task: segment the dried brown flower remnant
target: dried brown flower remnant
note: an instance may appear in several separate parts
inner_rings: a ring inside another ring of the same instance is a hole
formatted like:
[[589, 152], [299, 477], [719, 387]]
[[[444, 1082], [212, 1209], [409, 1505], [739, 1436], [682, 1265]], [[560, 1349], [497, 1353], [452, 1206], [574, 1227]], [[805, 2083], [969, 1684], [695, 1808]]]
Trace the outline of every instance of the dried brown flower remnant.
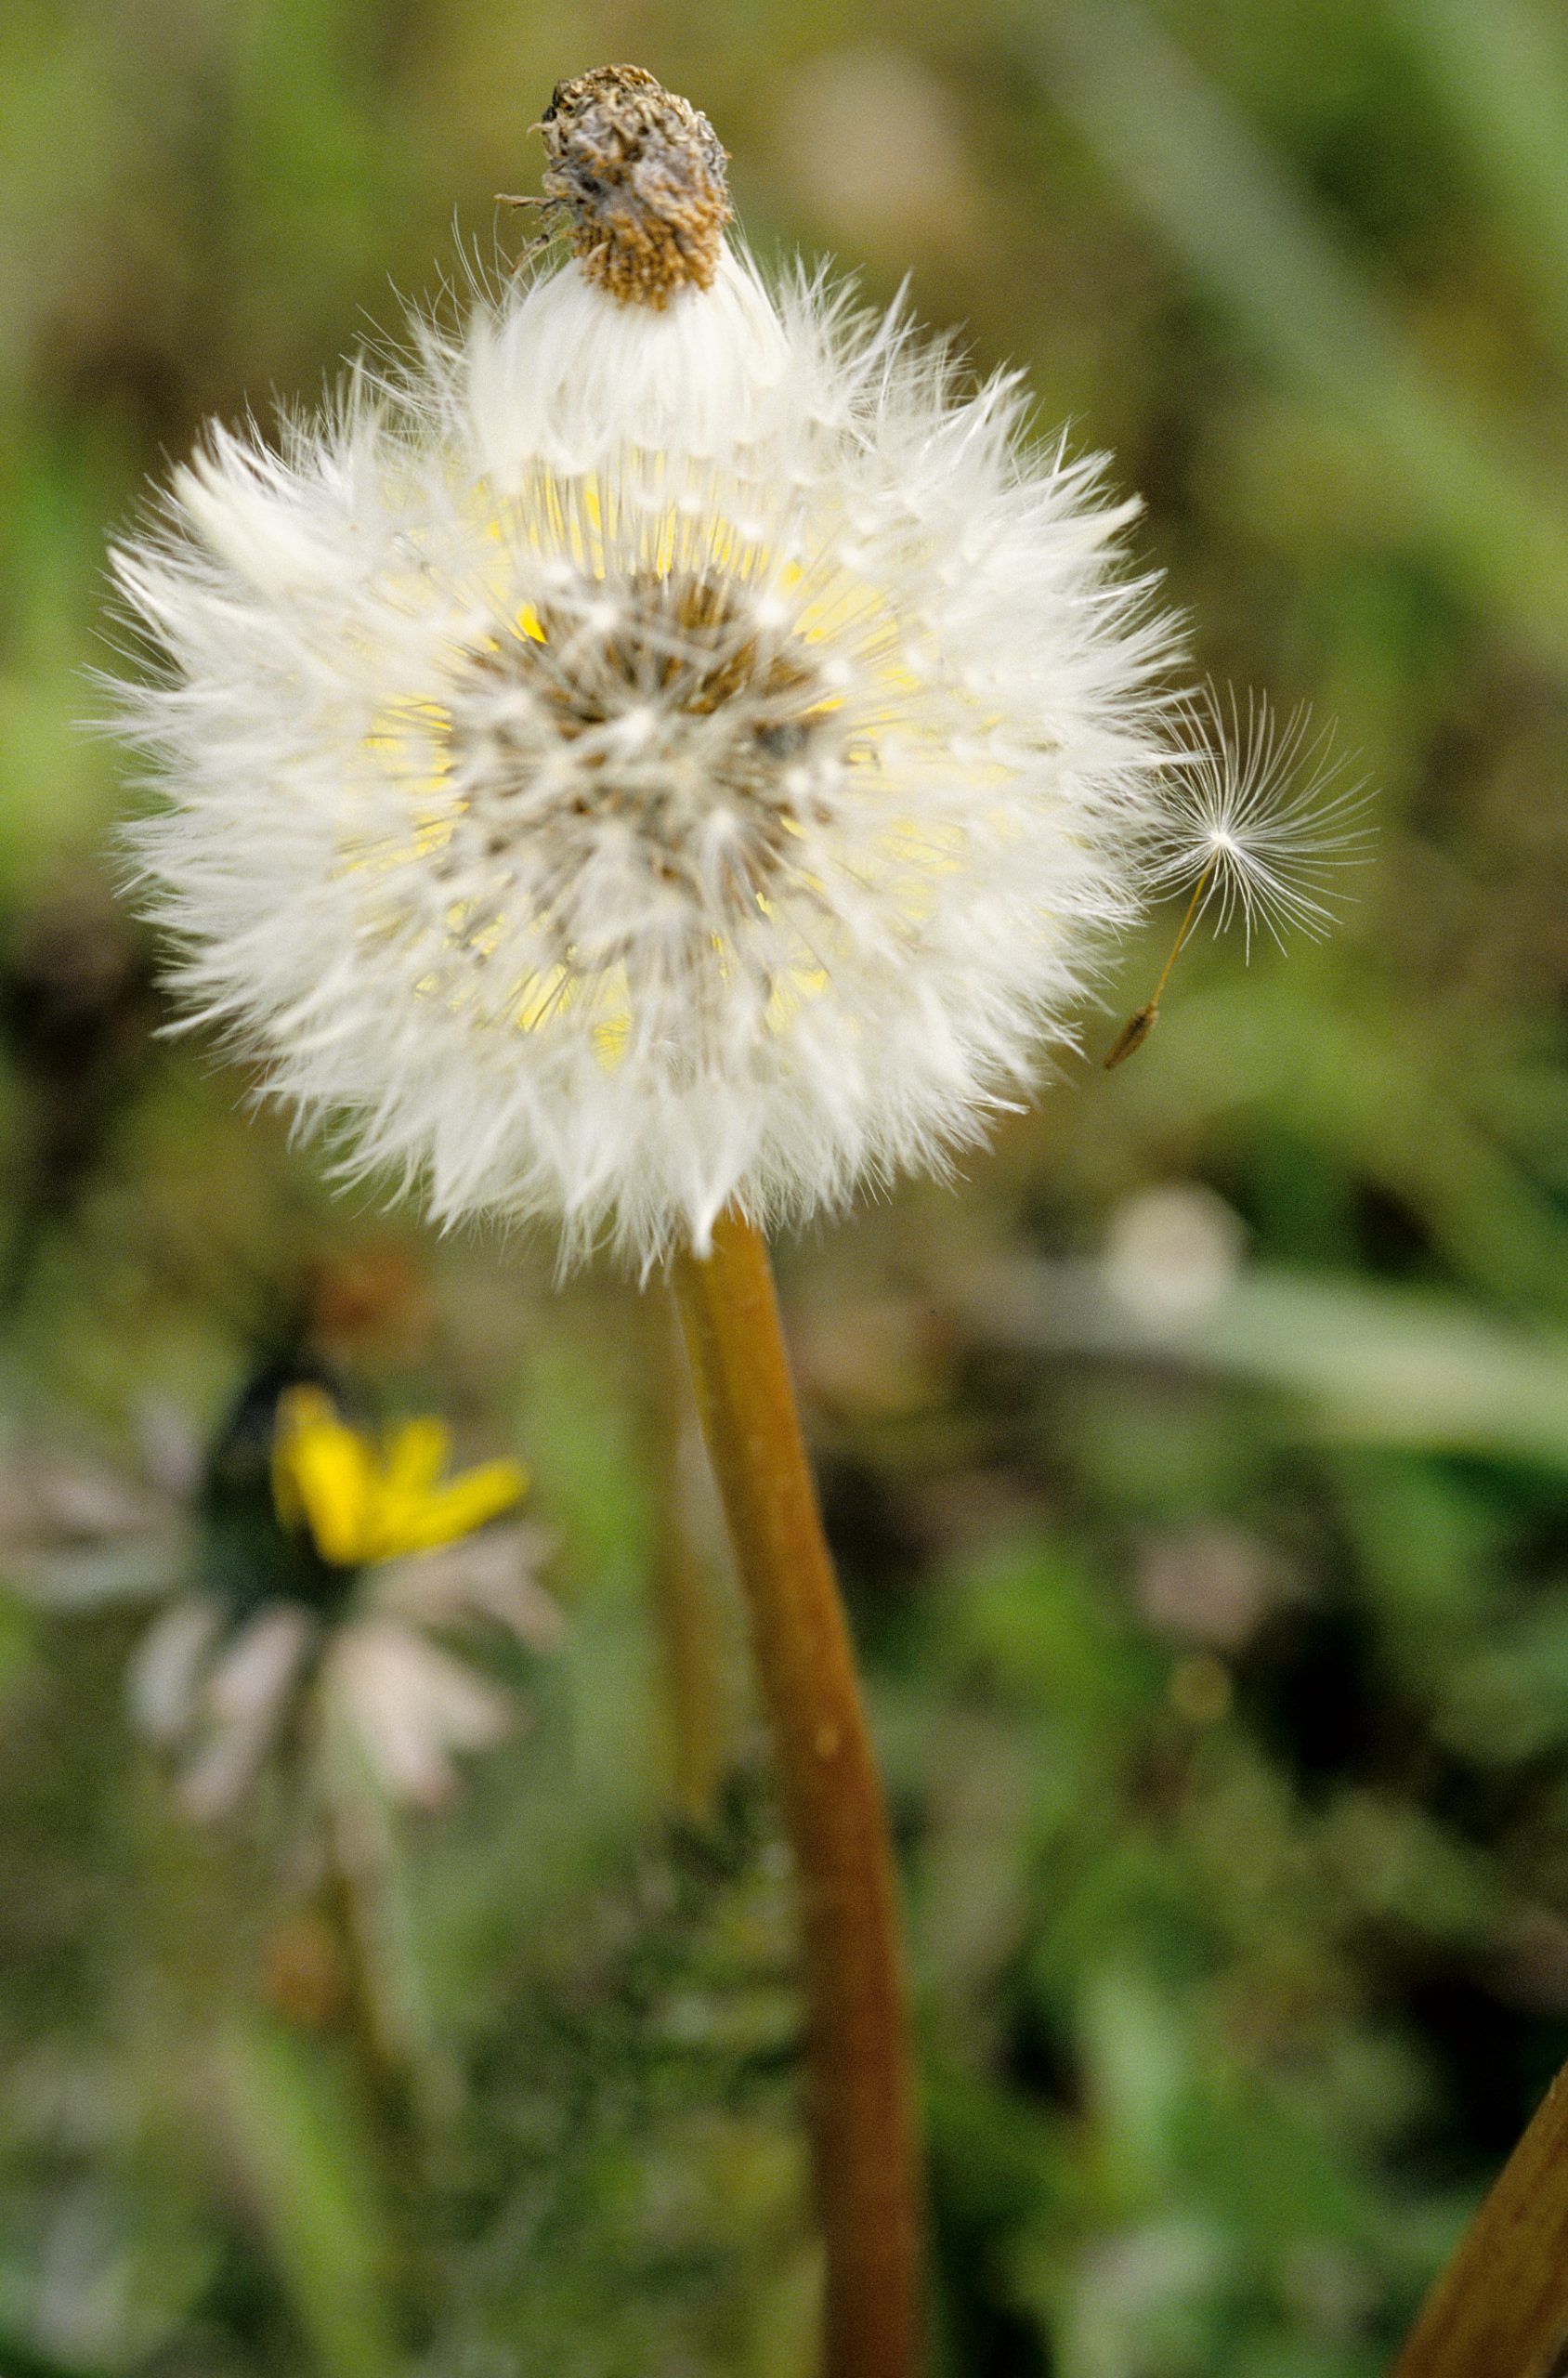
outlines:
[[725, 170], [726, 155], [708, 118], [642, 69], [618, 64], [558, 85], [540, 125], [548, 153], [542, 183], [546, 202], [569, 216], [571, 244], [587, 276], [619, 301], [662, 309], [674, 291], [691, 282], [705, 290], [712, 282], [731, 214]]

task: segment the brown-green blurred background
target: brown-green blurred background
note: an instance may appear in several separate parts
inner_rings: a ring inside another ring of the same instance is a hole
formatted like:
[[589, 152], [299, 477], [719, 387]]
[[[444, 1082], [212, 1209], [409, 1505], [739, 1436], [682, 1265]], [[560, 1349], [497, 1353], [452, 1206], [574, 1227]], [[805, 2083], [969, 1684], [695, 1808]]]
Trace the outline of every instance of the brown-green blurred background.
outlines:
[[[917, 1184], [779, 1253], [806, 1407], [889, 1776], [908, 1896], [946, 2378], [1371, 2378], [1568, 2045], [1568, 33], [1553, 0], [1075, 0], [587, 6], [505, 0], [7, 0], [0, 20], [0, 1281], [6, 1305], [0, 1625], [0, 2374], [49, 2378], [806, 2378], [810, 2328], [788, 1884], [716, 1550], [737, 1776], [711, 1829], [673, 1814], [653, 1611], [670, 1476], [671, 1370], [649, 1301], [603, 1270], [555, 1287], [550, 1248], [432, 1238], [328, 1187], [212, 1049], [163, 1039], [150, 949], [111, 899], [121, 760], [82, 730], [114, 653], [103, 548], [206, 416], [313, 394], [344, 348], [520, 228], [493, 198], [535, 183], [530, 124], [557, 77], [628, 57], [698, 100], [728, 143], [744, 226], [764, 256], [821, 248], [1032, 380], [1043, 435], [1064, 422], [1148, 500], [1141, 549], [1190, 617], [1196, 669], [1318, 711], [1379, 790], [1376, 848], [1325, 947], [1193, 947], [1146, 1052], [1115, 1077], [1078, 1064], [950, 1190]], [[124, 1717], [124, 1673], [148, 1604], [38, 1594], [24, 1555], [52, 1460], [134, 1481], [159, 1430], [207, 1434], [307, 1313], [372, 1411], [443, 1410], [468, 1451], [526, 1457], [568, 1638], [525, 1684], [529, 1722], [444, 1812], [396, 1821], [384, 1977], [415, 2043], [419, 2186], [390, 2188], [343, 2042], [287, 1969], [299, 1878], [264, 1812], [192, 1829]], [[1143, 999], [1164, 943], [1128, 950], [1111, 1004]]]

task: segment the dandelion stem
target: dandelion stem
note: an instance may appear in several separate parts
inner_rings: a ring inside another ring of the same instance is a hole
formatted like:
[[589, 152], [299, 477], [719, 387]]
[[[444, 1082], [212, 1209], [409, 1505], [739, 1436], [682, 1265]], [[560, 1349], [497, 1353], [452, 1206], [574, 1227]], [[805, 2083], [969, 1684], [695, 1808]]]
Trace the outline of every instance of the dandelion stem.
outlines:
[[1568, 2366], [1568, 2067], [1560, 2073], [1431, 2293], [1392, 2372], [1392, 2378], [1554, 2378]]
[[823, 2378], [911, 2378], [920, 2362], [920, 2228], [915, 2136], [891, 1845], [844, 1615], [824, 1536], [792, 1391], [766, 1248], [755, 1229], [731, 1210], [715, 1226], [711, 1256], [680, 1258], [675, 1278], [701, 1416], [749, 1607], [753, 1647], [778, 1757], [784, 1813], [798, 1870], [817, 2195], [826, 2255]]

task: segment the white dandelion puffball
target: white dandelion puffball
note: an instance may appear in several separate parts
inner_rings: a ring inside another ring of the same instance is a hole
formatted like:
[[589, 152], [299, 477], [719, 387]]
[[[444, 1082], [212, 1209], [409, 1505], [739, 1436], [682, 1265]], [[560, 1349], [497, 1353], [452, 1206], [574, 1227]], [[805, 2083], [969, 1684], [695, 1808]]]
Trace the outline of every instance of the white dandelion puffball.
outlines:
[[606, 1238], [643, 1265], [707, 1235], [730, 1200], [760, 1225], [805, 1214], [969, 1143], [1061, 1045], [1106, 935], [1136, 913], [1139, 861], [1170, 756], [1156, 680], [1172, 638], [1117, 550], [1134, 506], [1103, 498], [1098, 464], [1026, 451], [1015, 381], [962, 391], [949, 358], [803, 273], [773, 290], [725, 236], [721, 151], [705, 119], [631, 69], [564, 85], [546, 122], [546, 197], [574, 252], [475, 301], [457, 333], [420, 329], [413, 362], [388, 373], [359, 365], [323, 414], [286, 425], [280, 446], [217, 427], [175, 481], [162, 525], [117, 555], [119, 583], [167, 660], [162, 679], [124, 698], [163, 796], [134, 838], [147, 903], [178, 945], [177, 978], [201, 1015], [228, 1027], [301, 1117], [344, 1126], [349, 1162], [420, 1184], [436, 1216], [549, 1221], [570, 1254]]

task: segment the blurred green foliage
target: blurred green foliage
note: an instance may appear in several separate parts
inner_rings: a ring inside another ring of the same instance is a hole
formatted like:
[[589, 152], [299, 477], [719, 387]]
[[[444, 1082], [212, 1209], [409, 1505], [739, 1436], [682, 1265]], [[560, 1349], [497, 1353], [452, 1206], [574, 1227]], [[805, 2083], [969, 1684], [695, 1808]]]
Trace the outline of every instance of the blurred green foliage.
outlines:
[[[1378, 850], [1332, 946], [1291, 954], [1194, 949], [1148, 1051], [1109, 1079], [1078, 1067], [951, 1193], [916, 1186], [784, 1256], [803, 1384], [890, 1775], [908, 1888], [930, 2144], [942, 2370], [972, 2378], [1359, 2378], [1378, 2371], [1568, 2045], [1568, 50], [1548, 0], [981, 0], [946, 16], [901, 0], [479, 6], [473, 0], [8, 0], [0, 37], [0, 1281], [7, 1306], [0, 1525], [15, 1588], [0, 1605], [0, 2361], [6, 2378], [805, 2378], [812, 2330], [788, 1881], [715, 1550], [738, 1770], [721, 1822], [704, 1834], [672, 1814], [654, 1626], [663, 1397], [634, 1290], [599, 1273], [556, 1287], [548, 1248], [455, 1243], [341, 1204], [209, 1049], [163, 1039], [150, 954], [109, 897], [120, 763], [80, 726], [113, 650], [102, 550], [203, 416], [312, 394], [342, 348], [516, 228], [492, 199], [535, 171], [526, 130], [559, 74], [633, 56], [712, 112], [758, 248], [833, 246], [880, 299], [909, 270], [919, 311], [1030, 372], [1045, 429], [1064, 419], [1148, 498], [1143, 546], [1192, 618], [1197, 667], [1330, 714], [1379, 791]], [[324, 1306], [341, 1361], [372, 1407], [445, 1410], [473, 1444], [530, 1460], [569, 1639], [529, 1687], [530, 1723], [448, 1811], [385, 1823], [378, 1978], [403, 2023], [397, 2122], [300, 1975], [302, 1883], [273, 1805], [221, 1835], [184, 1827], [122, 1714], [138, 1604], [41, 1609], [20, 1550], [44, 1446], [134, 1472], [166, 1416], [210, 1434], [257, 1364]], [[1144, 996], [1154, 944], [1111, 995]]]

